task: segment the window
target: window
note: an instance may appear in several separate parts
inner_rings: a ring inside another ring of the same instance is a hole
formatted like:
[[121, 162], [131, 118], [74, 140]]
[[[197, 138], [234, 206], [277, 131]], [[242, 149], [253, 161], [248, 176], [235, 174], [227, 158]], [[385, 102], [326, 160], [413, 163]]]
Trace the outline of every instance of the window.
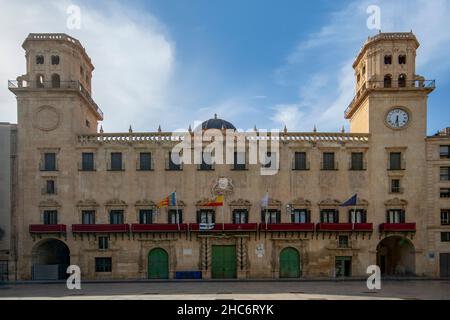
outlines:
[[59, 65], [60, 61], [60, 57], [57, 55], [52, 55], [51, 58], [51, 64], [54, 65]]
[[111, 210], [110, 213], [110, 224], [123, 224], [124, 222], [124, 211], [122, 210]]
[[61, 81], [60, 80], [60, 76], [57, 74], [53, 74], [51, 78], [52, 84], [52, 88], [60, 88]]
[[401, 193], [402, 191], [400, 184], [400, 180], [398, 179], [392, 179], [391, 181], [390, 192], [393, 193]]
[[392, 55], [385, 55], [384, 60], [384, 64], [387, 65], [391, 65], [392, 63]]
[[440, 197], [443, 198], [450, 198], [450, 188], [441, 188], [440, 191]]
[[141, 152], [139, 158], [139, 170], [144, 171], [148, 171], [152, 170], [151, 155], [151, 153], [147, 152]]
[[203, 153], [202, 154], [202, 162], [200, 165], [199, 170], [206, 171], [214, 170], [213, 169], [212, 161], [212, 157], [211, 153], [207, 152]]
[[389, 155], [389, 170], [402, 170], [402, 154], [399, 152], [391, 152]]
[[450, 225], [450, 210], [448, 209], [443, 209], [445, 210], [441, 210], [441, 225]]
[[274, 209], [269, 209], [267, 210], [262, 210], [261, 213], [261, 219], [262, 223], [273, 224], [277, 224], [281, 223], [281, 215], [280, 210]]
[[450, 242], [450, 232], [441, 232], [441, 242]]
[[248, 223], [248, 210], [246, 209], [237, 209], [233, 210], [233, 223], [236, 224], [244, 224]]
[[44, 64], [44, 56], [42, 55], [37, 55], [36, 58], [36, 64], [39, 65]]
[[335, 154], [332, 152], [325, 152], [324, 151], [323, 156], [322, 170], [334, 170], [336, 169], [335, 162]]
[[310, 223], [310, 214], [309, 210], [305, 209], [294, 209], [291, 214], [291, 222], [294, 223], [301, 224], [306, 223]]
[[56, 225], [57, 223], [57, 210], [45, 210], [43, 213], [43, 224], [48, 225]]
[[42, 170], [45, 171], [56, 171], [56, 154], [54, 153], [45, 153], [44, 156], [44, 162]]
[[355, 152], [351, 153], [351, 170], [359, 171], [364, 170], [363, 155], [363, 153], [361, 152]]
[[178, 224], [183, 222], [183, 211], [182, 209], [178, 209], [178, 213], [175, 209], [170, 209], [168, 212], [168, 223], [171, 224]]
[[367, 213], [365, 209], [352, 209], [350, 210], [349, 211], [349, 223], [366, 223], [367, 221]]
[[323, 209], [320, 211], [321, 215], [321, 223], [339, 223], [339, 214], [338, 210], [334, 209]]
[[103, 257], [101, 258], [95, 258], [95, 268], [96, 272], [112, 272], [112, 258], [108, 257], [108, 258]]
[[80, 66], [80, 74], [83, 78], [84, 74], [84, 70], [82, 66]]
[[450, 167], [441, 167], [440, 170], [440, 180], [443, 181], [450, 181]]
[[122, 157], [122, 153], [118, 152], [112, 152], [111, 155], [111, 166], [110, 170], [113, 171], [122, 171], [123, 169]]
[[338, 247], [341, 248], [348, 248], [349, 246], [349, 237], [347, 236], [339, 236], [338, 241]]
[[211, 223], [215, 223], [215, 211], [213, 210], [200, 210], [198, 211], [197, 212], [197, 223], [203, 223], [201, 224]]
[[407, 64], [406, 63], [406, 55], [399, 55], [398, 59], [398, 63], [401, 65]]
[[450, 145], [442, 145], [444, 146], [440, 146], [440, 156], [441, 160], [443, 157], [443, 159], [450, 158]]
[[293, 170], [308, 170], [308, 168], [306, 158], [306, 152], [295, 152], [294, 157], [294, 163]]
[[384, 80], [384, 88], [391, 88], [392, 86], [392, 79], [391, 75], [385, 75]]
[[236, 170], [246, 170], [246, 166], [245, 153], [241, 152], [234, 152], [234, 162], [233, 169]]
[[143, 209], [139, 210], [139, 223], [142, 224], [152, 224], [153, 222], [153, 210], [147, 209]]
[[101, 250], [107, 250], [109, 246], [108, 241], [108, 237], [104, 236], [100, 236], [98, 239], [98, 248]]
[[85, 124], [87, 128], [90, 128], [90, 124], [89, 120], [85, 120]]
[[82, 153], [82, 171], [94, 171], [94, 153], [89, 153], [86, 152]]
[[56, 194], [55, 181], [53, 180], [47, 180], [46, 183], [46, 194]]
[[180, 155], [176, 153], [169, 152], [169, 154], [168, 165], [167, 170], [172, 171], [177, 171], [181, 170], [181, 166]]
[[406, 76], [405, 74], [401, 74], [398, 79], [398, 86], [401, 87], [406, 87]]
[[82, 213], [82, 224], [87, 224], [87, 225], [91, 224], [95, 224], [95, 211], [93, 210], [83, 210]]
[[391, 209], [387, 211], [387, 223], [394, 224], [398, 224], [405, 223], [405, 211], [400, 209]]

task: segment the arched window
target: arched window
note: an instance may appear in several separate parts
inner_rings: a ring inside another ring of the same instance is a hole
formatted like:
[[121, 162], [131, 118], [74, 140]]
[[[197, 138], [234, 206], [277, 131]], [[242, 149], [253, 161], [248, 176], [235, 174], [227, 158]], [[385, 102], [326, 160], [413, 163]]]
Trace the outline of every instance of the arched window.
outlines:
[[398, 63], [401, 64], [399, 65], [406, 64], [406, 55], [399, 55], [398, 59]]
[[392, 55], [385, 55], [384, 60], [385, 65], [391, 65], [392, 63]]
[[36, 64], [44, 64], [44, 56], [42, 55], [37, 55], [36, 58]]
[[391, 75], [385, 75], [384, 80], [384, 88], [391, 88], [392, 84], [392, 79]]
[[398, 86], [401, 87], [406, 87], [406, 76], [405, 74], [401, 74], [398, 79]]
[[37, 76], [36, 74], [36, 87], [39, 88], [44, 88], [44, 76], [42, 74], [38, 74]]
[[54, 65], [59, 65], [60, 61], [60, 57], [57, 55], [52, 55], [51, 58], [51, 64]]
[[60, 88], [60, 76], [57, 74], [53, 74], [52, 77], [52, 88]]

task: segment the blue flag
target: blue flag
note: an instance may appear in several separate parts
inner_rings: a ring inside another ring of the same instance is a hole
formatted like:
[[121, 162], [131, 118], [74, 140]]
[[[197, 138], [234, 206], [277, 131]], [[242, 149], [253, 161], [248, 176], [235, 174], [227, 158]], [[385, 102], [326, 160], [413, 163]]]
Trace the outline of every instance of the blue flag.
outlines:
[[343, 207], [356, 206], [357, 202], [357, 194], [354, 195], [348, 200], [344, 203], [339, 206]]

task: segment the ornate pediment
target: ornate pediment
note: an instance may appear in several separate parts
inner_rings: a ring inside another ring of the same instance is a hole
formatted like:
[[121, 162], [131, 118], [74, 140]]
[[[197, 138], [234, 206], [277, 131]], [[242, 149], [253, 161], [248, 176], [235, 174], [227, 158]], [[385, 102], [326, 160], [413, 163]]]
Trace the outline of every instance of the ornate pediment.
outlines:
[[47, 200], [42, 201], [39, 203], [39, 207], [53, 207], [53, 208], [57, 207], [61, 207], [61, 205], [55, 200], [51, 199], [47, 199]]
[[93, 199], [88, 199], [84, 200], [81, 200], [77, 202], [76, 206], [79, 207], [97, 207], [100, 205]]
[[357, 204], [358, 206], [362, 206], [366, 207], [370, 204], [369, 203], [366, 199], [362, 199], [358, 198], [357, 200]]
[[394, 199], [390, 199], [385, 202], [385, 206], [394, 207], [402, 207], [407, 206], [408, 202], [406, 200], [397, 198], [392, 198]]
[[204, 206], [211, 202], [211, 199], [206, 198], [202, 198], [204, 199], [198, 200], [195, 204], [195, 206], [199, 207]]
[[338, 206], [342, 203], [341, 202], [335, 199], [331, 199], [329, 198], [324, 200], [323, 200], [318, 203], [318, 205], [323, 207], [324, 206]]
[[237, 207], [251, 207], [251, 202], [247, 200], [241, 199], [242, 198], [235, 200], [233, 200], [230, 204], [230, 206]]
[[136, 201], [135, 206], [138, 207], [153, 207], [157, 205], [152, 201], [147, 199], [142, 199], [144, 200], [140, 200]]
[[122, 200], [115, 198], [110, 200], [105, 203], [106, 206], [127, 206], [126, 202]]
[[291, 204], [293, 207], [310, 207], [311, 205], [311, 201], [305, 199], [300, 197], [300, 198], [295, 199]]
[[269, 199], [268, 203], [269, 207], [281, 207], [282, 203], [281, 201], [276, 199], [270, 198]]

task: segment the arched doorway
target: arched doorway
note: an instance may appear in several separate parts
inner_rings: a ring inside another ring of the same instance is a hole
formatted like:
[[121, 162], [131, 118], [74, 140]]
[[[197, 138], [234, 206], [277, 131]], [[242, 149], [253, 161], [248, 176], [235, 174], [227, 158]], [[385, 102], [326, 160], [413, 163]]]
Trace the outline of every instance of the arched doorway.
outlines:
[[148, 257], [148, 279], [169, 279], [169, 261], [167, 252], [163, 249], [159, 248], [155, 248], [149, 252]]
[[288, 247], [283, 249], [280, 253], [280, 257], [279, 264], [280, 264], [279, 273], [280, 278], [300, 278], [300, 256], [298, 250], [292, 247]]
[[52, 88], [60, 88], [60, 76], [57, 74], [53, 74], [51, 78], [52, 82]]
[[415, 248], [411, 241], [406, 238], [399, 236], [392, 236], [384, 239], [377, 245], [377, 264], [380, 268], [383, 275], [393, 275], [397, 276], [408, 275], [415, 275]]
[[70, 264], [70, 251], [67, 245], [62, 241], [55, 239], [46, 239], [35, 245], [32, 251], [32, 280], [58, 280], [65, 279], [69, 276], [66, 272], [67, 268]]

